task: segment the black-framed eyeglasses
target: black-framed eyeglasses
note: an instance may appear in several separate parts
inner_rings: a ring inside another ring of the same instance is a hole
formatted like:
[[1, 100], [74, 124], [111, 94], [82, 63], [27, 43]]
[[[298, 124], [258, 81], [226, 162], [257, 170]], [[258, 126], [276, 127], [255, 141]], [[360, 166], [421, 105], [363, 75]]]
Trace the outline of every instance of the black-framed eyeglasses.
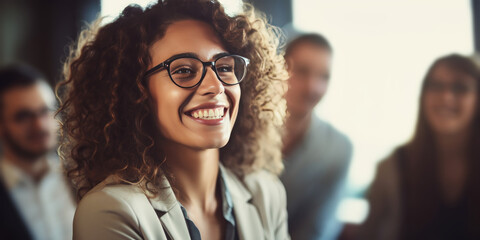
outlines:
[[473, 84], [467, 84], [469, 83], [459, 81], [451, 83], [444, 83], [440, 81], [432, 80], [427, 80], [426, 85], [425, 84], [426, 90], [427, 90], [433, 93], [442, 93], [446, 91], [448, 91], [456, 95], [464, 95], [468, 93], [473, 92], [476, 90], [476, 86]]
[[169, 76], [173, 83], [182, 88], [193, 88], [200, 84], [206, 75], [207, 67], [210, 66], [215, 73], [218, 79], [225, 85], [235, 85], [240, 83], [245, 77], [247, 71], [247, 67], [249, 63], [249, 59], [238, 55], [224, 54], [220, 55], [213, 62], [203, 62], [197, 57], [188, 53], [176, 55], [157, 65], [146, 72], [144, 76], [146, 78], [162, 70], [167, 69]]

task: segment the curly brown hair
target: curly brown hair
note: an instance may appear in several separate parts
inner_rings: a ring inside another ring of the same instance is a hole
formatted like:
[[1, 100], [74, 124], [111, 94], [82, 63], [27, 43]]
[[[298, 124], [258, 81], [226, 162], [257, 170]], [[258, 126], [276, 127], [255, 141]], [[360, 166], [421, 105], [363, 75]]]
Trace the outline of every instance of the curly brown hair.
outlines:
[[148, 190], [154, 193], [164, 172], [162, 167], [165, 157], [160, 151], [155, 119], [149, 103], [150, 96], [143, 76], [151, 62], [149, 51], [150, 46], [163, 36], [167, 27], [177, 20], [192, 19], [203, 21], [211, 25], [229, 52], [249, 58], [250, 62], [247, 75], [241, 85], [242, 96], [240, 100], [239, 113], [229, 141], [220, 151], [220, 158], [223, 164], [241, 177], [250, 172], [265, 168], [277, 175], [283, 168], [281, 157], [281, 134], [286, 109], [283, 97], [287, 75], [284, 69], [284, 60], [277, 50], [283, 37], [278, 29], [268, 24], [263, 14], [255, 11], [251, 5], [245, 4], [243, 13], [233, 16], [227, 15], [219, 2], [215, 0], [162, 0], [144, 9], [135, 5], [129, 6], [112, 22], [100, 27], [100, 19], [81, 33], [76, 46], [72, 47], [71, 53], [64, 64], [63, 79], [57, 86], [57, 95], [61, 103], [58, 113], [60, 118], [62, 142], [59, 148], [59, 154], [64, 162], [68, 175], [76, 186], [80, 198], [94, 186], [111, 175], [118, 176], [123, 182], [136, 183], [145, 181], [153, 188]]

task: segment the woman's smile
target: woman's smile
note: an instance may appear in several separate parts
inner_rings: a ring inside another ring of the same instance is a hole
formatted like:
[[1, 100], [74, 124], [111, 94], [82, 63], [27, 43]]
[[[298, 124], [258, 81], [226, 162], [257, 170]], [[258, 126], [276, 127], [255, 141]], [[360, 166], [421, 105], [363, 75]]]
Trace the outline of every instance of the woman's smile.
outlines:
[[214, 126], [222, 124], [226, 121], [229, 121], [228, 105], [219, 103], [205, 103], [207, 104], [202, 104], [195, 107], [184, 112], [184, 114], [194, 121], [201, 124]]

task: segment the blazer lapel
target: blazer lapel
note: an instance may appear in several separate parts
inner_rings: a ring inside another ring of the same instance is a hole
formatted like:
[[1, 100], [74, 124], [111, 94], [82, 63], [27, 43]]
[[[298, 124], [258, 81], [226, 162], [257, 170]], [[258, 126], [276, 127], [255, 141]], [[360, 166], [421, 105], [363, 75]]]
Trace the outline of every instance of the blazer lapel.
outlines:
[[168, 181], [165, 176], [163, 176], [162, 183], [162, 187], [157, 198], [150, 198], [149, 200], [155, 210], [161, 214], [157, 214], [159, 217], [164, 230], [169, 237], [174, 240], [179, 240], [190, 239], [188, 230], [183, 213], [182, 212], [180, 206]]
[[233, 200], [234, 206], [234, 210], [237, 227], [238, 235], [241, 240], [259, 239], [264, 239], [262, 223], [261, 222], [257, 211], [255, 207], [251, 204], [247, 202], [241, 201], [236, 201], [235, 199]]
[[0, 181], [0, 230], [2, 237], [5, 237], [5, 239], [34, 239], [30, 235], [29, 230], [26, 225], [20, 214], [17, 210], [17, 208], [6, 188], [3, 183], [3, 181]]
[[225, 183], [230, 192], [232, 199], [237, 229], [240, 240], [249, 240], [253, 239], [257, 240], [264, 239], [264, 232], [261, 220], [258, 212], [255, 206], [251, 202], [252, 197], [250, 193], [240, 181], [236, 175], [227, 169], [220, 165], [221, 171], [225, 172]]
[[[261, 219], [255, 206], [251, 203], [252, 197], [250, 193], [236, 175], [220, 165], [221, 171], [225, 172], [225, 183], [230, 192], [232, 199], [237, 229], [240, 240], [249, 240], [254, 239], [256, 240], [265, 239], [264, 232]], [[171, 187], [165, 176], [163, 176], [161, 188], [157, 198], [149, 198], [150, 203], [157, 212], [164, 229], [171, 239], [178, 240], [190, 239], [188, 230], [183, 213]]]
[[177, 240], [190, 239], [189, 233], [188, 230], [183, 213], [182, 212], [179, 205], [177, 203], [177, 206], [173, 208], [169, 211], [163, 214], [160, 218], [160, 220], [165, 231], [173, 240]]

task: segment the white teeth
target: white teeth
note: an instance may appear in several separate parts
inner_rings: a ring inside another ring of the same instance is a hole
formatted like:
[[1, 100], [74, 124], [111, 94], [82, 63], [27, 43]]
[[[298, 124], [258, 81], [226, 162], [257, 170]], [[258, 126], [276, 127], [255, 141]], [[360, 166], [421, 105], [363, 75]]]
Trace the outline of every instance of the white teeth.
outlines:
[[206, 119], [212, 120], [213, 119], [221, 119], [224, 115], [224, 108], [222, 107], [218, 108], [212, 109], [200, 109], [192, 112], [191, 115], [192, 116], [195, 118]]

